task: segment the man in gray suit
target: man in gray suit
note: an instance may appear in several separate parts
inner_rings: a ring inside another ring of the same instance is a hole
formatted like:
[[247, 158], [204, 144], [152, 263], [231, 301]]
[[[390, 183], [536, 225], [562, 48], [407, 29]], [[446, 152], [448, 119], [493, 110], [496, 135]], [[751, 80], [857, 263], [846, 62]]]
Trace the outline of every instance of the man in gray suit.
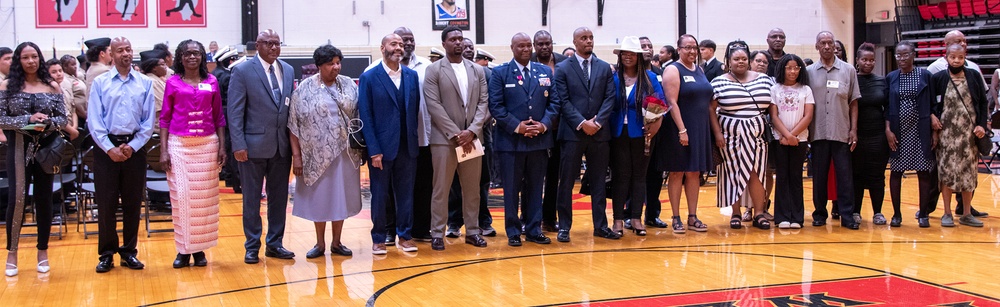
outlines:
[[466, 243], [478, 247], [487, 247], [487, 242], [482, 238], [478, 220], [480, 200], [479, 186], [482, 168], [482, 157], [478, 157], [459, 163], [456, 148], [461, 147], [466, 154], [472, 151], [474, 140], [481, 137], [484, 123], [489, 119], [487, 81], [482, 67], [462, 57], [463, 45], [463, 35], [460, 29], [450, 25], [442, 31], [442, 43], [446, 53], [446, 59], [431, 64], [426, 71], [424, 83], [424, 92], [426, 104], [432, 120], [432, 127], [430, 143], [432, 164], [434, 168], [434, 180], [432, 201], [431, 246], [435, 251], [445, 249], [443, 238], [448, 216], [448, 198], [453, 179], [457, 170], [462, 192], [462, 210], [466, 227]]
[[233, 68], [229, 86], [227, 115], [234, 158], [239, 162], [240, 179], [243, 189], [243, 219], [246, 254], [243, 262], [250, 264], [259, 262], [258, 252], [261, 244], [262, 224], [260, 213], [261, 190], [266, 178], [268, 231], [266, 238], [265, 256], [283, 259], [292, 259], [294, 254], [283, 247], [282, 242], [284, 232], [291, 160], [291, 150], [287, 131], [288, 105], [293, 89], [294, 70], [290, 65], [277, 59], [280, 54], [281, 43], [278, 34], [269, 29], [260, 33], [256, 40], [257, 56]]

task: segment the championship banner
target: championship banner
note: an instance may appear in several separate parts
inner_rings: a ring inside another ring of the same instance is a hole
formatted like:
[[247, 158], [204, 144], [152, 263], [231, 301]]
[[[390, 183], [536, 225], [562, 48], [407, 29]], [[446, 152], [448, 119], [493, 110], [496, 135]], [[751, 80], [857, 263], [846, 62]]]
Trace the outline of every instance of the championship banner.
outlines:
[[88, 28], [87, 14], [88, 0], [35, 0], [36, 18], [36, 28]]
[[157, 27], [207, 27], [206, 0], [155, 0], [157, 4], [156, 13], [157, 11]]
[[144, 28], [148, 26], [147, 9], [147, 0], [96, 0], [99, 2], [97, 6], [97, 26], [100, 28]]

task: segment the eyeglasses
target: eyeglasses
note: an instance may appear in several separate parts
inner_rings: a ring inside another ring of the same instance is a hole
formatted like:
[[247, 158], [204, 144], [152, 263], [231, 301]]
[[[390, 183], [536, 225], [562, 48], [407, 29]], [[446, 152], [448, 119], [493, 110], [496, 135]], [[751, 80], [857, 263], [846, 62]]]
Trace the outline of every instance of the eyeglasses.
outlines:
[[699, 50], [699, 47], [697, 46], [681, 46], [677, 48], [681, 50], [695, 51]]
[[913, 56], [913, 52], [906, 52], [902, 53], [897, 53], [896, 52], [895, 57], [897, 60], [909, 58]]
[[279, 46], [283, 43], [281, 41], [275, 40], [272, 40], [268, 41], [259, 41], [258, 43], [263, 46], [268, 47], [272, 47]]
[[203, 54], [199, 51], [186, 51], [182, 53], [182, 57], [201, 57], [202, 55]]

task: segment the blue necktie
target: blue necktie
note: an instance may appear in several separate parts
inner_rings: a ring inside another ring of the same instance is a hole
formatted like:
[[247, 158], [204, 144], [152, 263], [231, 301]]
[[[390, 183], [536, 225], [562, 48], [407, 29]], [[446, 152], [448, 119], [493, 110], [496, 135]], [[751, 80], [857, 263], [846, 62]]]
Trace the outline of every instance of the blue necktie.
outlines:
[[269, 74], [272, 94], [274, 98], [276, 105], [280, 105], [281, 91], [279, 86], [279, 82], [277, 78], [275, 72], [273, 65], [269, 67]]

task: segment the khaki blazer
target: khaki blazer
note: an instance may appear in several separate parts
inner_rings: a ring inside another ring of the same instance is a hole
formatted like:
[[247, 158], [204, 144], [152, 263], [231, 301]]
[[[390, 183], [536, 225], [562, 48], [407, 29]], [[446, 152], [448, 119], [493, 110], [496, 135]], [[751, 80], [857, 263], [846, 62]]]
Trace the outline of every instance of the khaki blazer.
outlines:
[[430, 114], [432, 125], [430, 144], [435, 145], [457, 145], [453, 138], [463, 130], [469, 130], [481, 139], [484, 124], [490, 117], [488, 109], [488, 89], [483, 67], [463, 58], [463, 64], [466, 68], [468, 79], [468, 100], [464, 107], [454, 70], [446, 58], [429, 65], [426, 70], [423, 91], [425, 98], [427, 109]]

